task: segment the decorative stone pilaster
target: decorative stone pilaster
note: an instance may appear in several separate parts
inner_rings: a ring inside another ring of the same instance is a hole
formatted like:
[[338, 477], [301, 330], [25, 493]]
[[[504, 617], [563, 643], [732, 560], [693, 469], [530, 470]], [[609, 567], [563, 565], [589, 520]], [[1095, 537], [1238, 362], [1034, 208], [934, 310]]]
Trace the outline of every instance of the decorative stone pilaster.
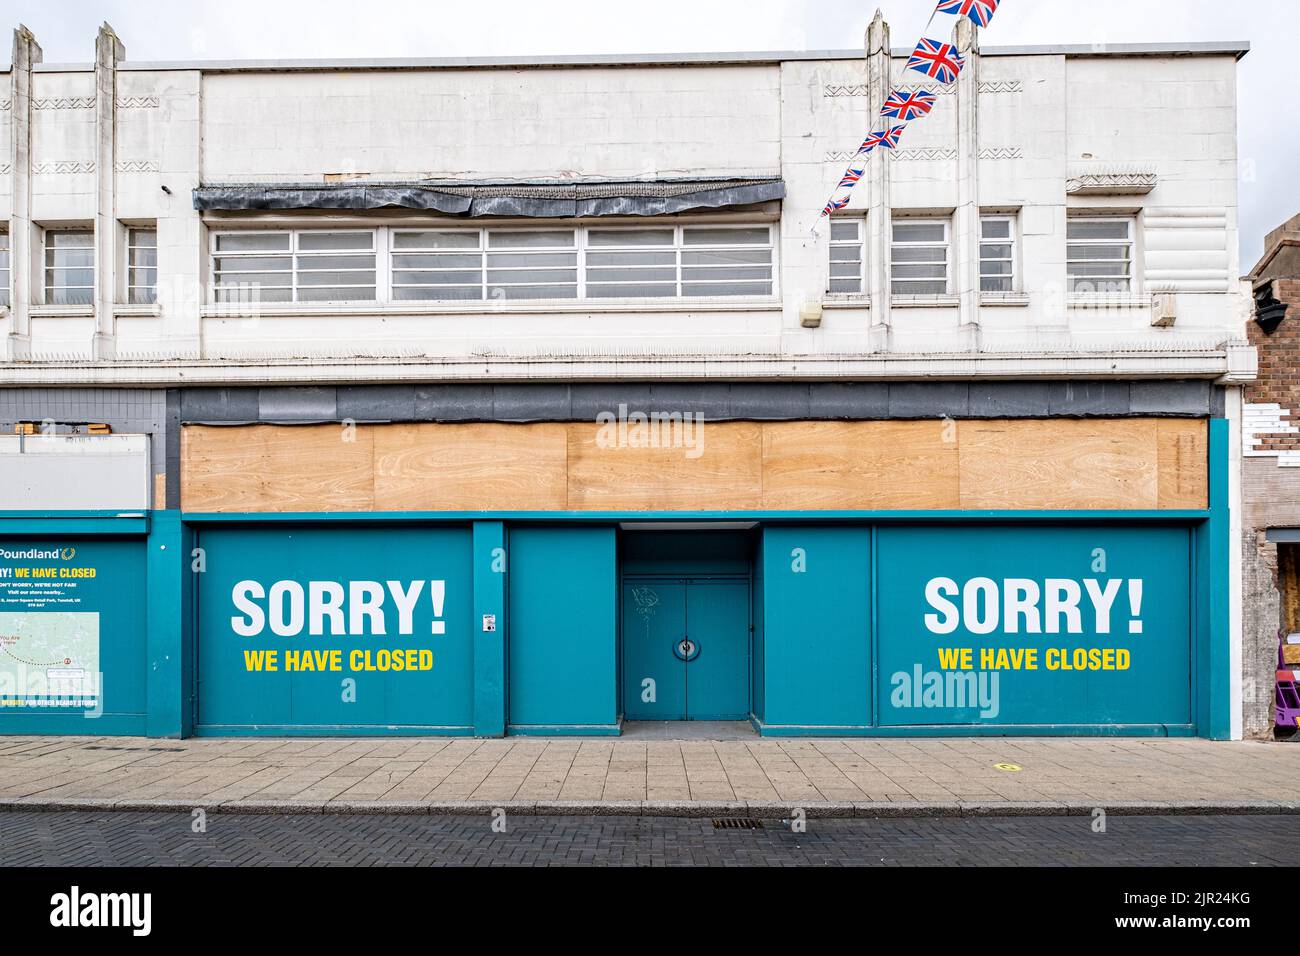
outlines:
[[116, 83], [117, 65], [125, 56], [125, 48], [109, 24], [103, 23], [96, 38], [95, 74], [96, 92], [96, 186], [95, 245], [96, 251], [94, 305], [95, 331], [91, 354], [96, 361], [111, 360], [116, 354], [115, 338], [114, 307], [117, 295], [117, 264], [118, 230], [115, 212], [116, 182]]
[[959, 298], [959, 321], [972, 349], [978, 348], [980, 297], [980, 238], [978, 109], [980, 64], [978, 30], [969, 18], [959, 17], [954, 39], [966, 62], [956, 82], [958, 206], [955, 210], [952, 247], [954, 259], [954, 290]]
[[[890, 161], [884, 150], [877, 150], [868, 163], [870, 188], [869, 216], [867, 222], [868, 291], [871, 297], [871, 319], [870, 336], [873, 349], [882, 351], [889, 346], [891, 287], [890, 278], [890, 255], [892, 210]], [[869, 132], [876, 130], [880, 111], [891, 90], [893, 74], [889, 27], [879, 8], [866, 33], [866, 50], [868, 69], [868, 115], [870, 122]]]
[[11, 171], [12, 197], [9, 238], [10, 247], [11, 296], [8, 316], [3, 325], [4, 333], [0, 357], [7, 362], [26, 361], [30, 356], [30, 310], [34, 269], [33, 253], [34, 231], [31, 219], [32, 195], [32, 169], [31, 158], [32, 136], [32, 73], [34, 65], [42, 61], [42, 51], [33, 34], [21, 24], [14, 32], [10, 79], [10, 111], [11, 136], [9, 163]]

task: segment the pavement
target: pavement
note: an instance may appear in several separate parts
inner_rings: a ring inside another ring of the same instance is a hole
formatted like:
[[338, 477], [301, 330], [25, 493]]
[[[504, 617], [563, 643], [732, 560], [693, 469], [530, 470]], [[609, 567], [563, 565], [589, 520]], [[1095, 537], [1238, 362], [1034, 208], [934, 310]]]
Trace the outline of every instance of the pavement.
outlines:
[[101, 737], [0, 736], [0, 810], [207, 810], [234, 813], [335, 813], [482, 814], [499, 807], [518, 815], [785, 816], [797, 807], [808, 817], [956, 816], [1089, 814], [1097, 806], [1118, 814], [1300, 813], [1300, 752], [1292, 743], [1212, 741], [1188, 738], [761, 739], [663, 739], [651, 738], [198, 738], [183, 740]]
[[[191, 867], [304, 866], [860, 866], [1087, 866], [1232, 867], [1293, 865], [1300, 839], [1300, 816], [1125, 816], [1108, 818], [1103, 829], [1090, 817], [854, 819], [809, 820], [802, 832], [771, 818], [737, 828], [715, 828], [711, 820], [640, 816], [508, 816], [504, 817], [325, 814], [284, 815], [225, 813], [208, 816], [197, 830], [192, 813], [99, 811], [51, 812], [18, 811], [0, 814], [0, 867], [180, 866]], [[1072, 927], [1082, 914], [1076, 888], [1068, 916]], [[1024, 914], [1016, 913], [1015, 927], [1022, 932]], [[7, 910], [23, 910], [6, 896]]]

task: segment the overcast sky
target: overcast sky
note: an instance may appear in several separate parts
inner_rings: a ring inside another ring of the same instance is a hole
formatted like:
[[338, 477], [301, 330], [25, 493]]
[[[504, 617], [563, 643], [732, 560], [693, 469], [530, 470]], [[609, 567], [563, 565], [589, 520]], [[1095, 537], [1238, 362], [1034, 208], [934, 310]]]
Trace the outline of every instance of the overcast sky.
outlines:
[[[130, 60], [513, 55], [858, 48], [877, 4], [885, 11], [895, 46], [911, 46], [934, 7], [936, 0], [660, 0], [653, 4], [599, 0], [496, 0], [490, 4], [439, 0], [121, 0], [5, 0], [6, 29], [23, 22], [36, 34], [48, 62], [90, 62], [98, 23], [107, 20], [123, 40]], [[1240, 67], [1240, 103], [1242, 270], [1247, 271], [1260, 256], [1264, 233], [1300, 211], [1300, 124], [1297, 120], [1294, 70], [1300, 34], [1300, 4], [1294, 0], [1006, 0], [983, 38], [984, 45], [1114, 42], [1179, 42], [1205, 40], [1248, 40], [1253, 48]]]

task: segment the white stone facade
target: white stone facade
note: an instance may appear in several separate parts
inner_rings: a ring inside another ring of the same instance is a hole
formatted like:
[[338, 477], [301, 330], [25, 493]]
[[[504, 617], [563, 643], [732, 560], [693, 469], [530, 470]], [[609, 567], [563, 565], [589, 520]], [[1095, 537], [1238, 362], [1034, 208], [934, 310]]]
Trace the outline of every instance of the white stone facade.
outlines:
[[[903, 53], [648, 57], [626, 61], [133, 64], [108, 32], [99, 37], [98, 67], [40, 64], [38, 47], [19, 33], [14, 66], [0, 91], [0, 214], [11, 244], [10, 305], [0, 312], [0, 384], [167, 384], [622, 377], [840, 378], [999, 377], [1250, 378], [1254, 353], [1241, 341], [1248, 300], [1237, 282], [1236, 47], [984, 50], [927, 118], [913, 123], [897, 156], [876, 155], [845, 216], [865, 218], [865, 288], [861, 295], [828, 295], [829, 228], [813, 233], [823, 205], [870, 125], [886, 74], [893, 85], [920, 82]], [[775, 227], [773, 295], [564, 301], [261, 303], [252, 315], [233, 315], [213, 302], [211, 236], [222, 228], [411, 227], [458, 219], [409, 211], [198, 213], [190, 198], [196, 186], [229, 183], [667, 180], [681, 178], [781, 177], [787, 189], [782, 202], [670, 217], [669, 223], [770, 223]], [[1077, 295], [1067, 286], [1066, 220], [1090, 213], [1132, 221], [1133, 283], [1124, 295]], [[890, 215], [948, 221], [948, 292], [915, 298], [889, 294]], [[44, 302], [43, 248], [49, 231], [95, 225], [97, 237], [95, 301], [71, 307]], [[1015, 231], [1013, 290], [980, 294], [980, 213], [1008, 215]], [[157, 225], [158, 303], [126, 304], [126, 229]], [[876, 24], [875, 49], [888, 48], [888, 28]]]

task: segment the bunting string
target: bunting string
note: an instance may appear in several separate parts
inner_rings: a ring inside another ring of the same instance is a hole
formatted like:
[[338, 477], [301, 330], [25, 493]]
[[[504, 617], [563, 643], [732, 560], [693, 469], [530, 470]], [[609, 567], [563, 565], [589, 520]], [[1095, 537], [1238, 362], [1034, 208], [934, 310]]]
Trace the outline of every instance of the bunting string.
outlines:
[[[937, 103], [937, 92], [923, 87], [915, 90], [893, 89], [885, 100], [878, 118], [880, 128], [866, 137], [822, 212], [821, 219], [849, 206], [854, 188], [865, 174], [870, 155], [877, 150], [897, 150], [908, 124], [929, 114]], [[941, 14], [968, 18], [979, 28], [988, 27], [1002, 0], [939, 0], [905, 69], [923, 74], [936, 85], [946, 87], [954, 84], [966, 62], [955, 43], [932, 40], [928, 35], [937, 16]]]

